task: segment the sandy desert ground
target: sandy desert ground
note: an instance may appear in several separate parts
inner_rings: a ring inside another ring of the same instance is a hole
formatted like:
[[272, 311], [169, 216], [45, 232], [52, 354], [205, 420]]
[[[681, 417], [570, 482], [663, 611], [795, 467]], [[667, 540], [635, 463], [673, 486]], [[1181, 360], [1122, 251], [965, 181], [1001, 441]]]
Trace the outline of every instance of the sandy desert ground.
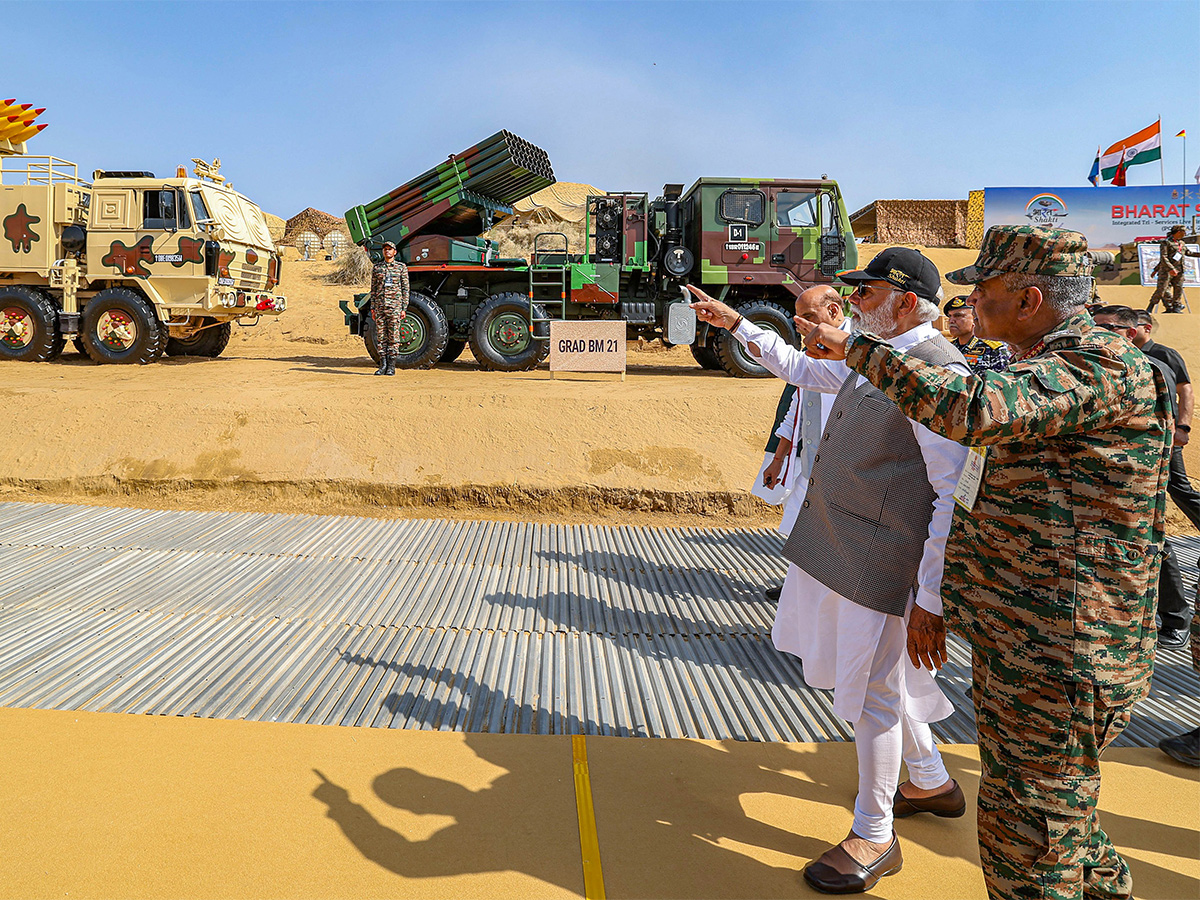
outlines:
[[[70, 349], [55, 363], [0, 363], [0, 395], [8, 413], [0, 457], [0, 497], [172, 508], [237, 509], [399, 516], [415, 515], [698, 525], [775, 523], [777, 513], [747, 493], [758, 468], [781, 385], [770, 379], [736, 379], [699, 369], [687, 348], [631, 347], [629, 377], [571, 375], [552, 380], [547, 370], [509, 374], [482, 372], [469, 357], [431, 371], [405, 371], [390, 379], [376, 378], [360, 339], [348, 335], [336, 302], [355, 291], [323, 282], [333, 263], [292, 261], [285, 265], [283, 287], [291, 306], [279, 319], [235, 331], [229, 347], [220, 359], [173, 358], [147, 367], [96, 366]], [[1200, 315], [1163, 315], [1159, 337], [1200, 368]], [[974, 250], [928, 250], [942, 272], [968, 263]], [[1104, 290], [1106, 300], [1144, 306], [1150, 289], [1121, 287]], [[1200, 473], [1200, 444], [1187, 450], [1189, 471]], [[1174, 511], [1172, 526], [1185, 531], [1186, 522]], [[861, 264], [881, 248], [865, 247]]]

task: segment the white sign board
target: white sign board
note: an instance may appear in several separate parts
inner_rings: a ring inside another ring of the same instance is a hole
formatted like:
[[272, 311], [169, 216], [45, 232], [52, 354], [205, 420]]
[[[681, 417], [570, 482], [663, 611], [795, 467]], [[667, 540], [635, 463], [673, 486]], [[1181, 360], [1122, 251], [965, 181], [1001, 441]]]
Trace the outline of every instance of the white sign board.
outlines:
[[555, 320], [550, 323], [550, 343], [549, 366], [551, 372], [608, 372], [624, 374], [626, 369], [626, 323], [622, 321], [594, 320]]
[[[1158, 264], [1160, 256], [1160, 243], [1147, 241], [1138, 243], [1137, 247], [1141, 280], [1143, 286], [1157, 286], [1157, 275], [1153, 273]], [[1200, 287], [1200, 258], [1184, 256], [1184, 278], [1183, 282], [1184, 286]], [[1189, 251], [1196, 252], [1196, 245], [1184, 244]]]

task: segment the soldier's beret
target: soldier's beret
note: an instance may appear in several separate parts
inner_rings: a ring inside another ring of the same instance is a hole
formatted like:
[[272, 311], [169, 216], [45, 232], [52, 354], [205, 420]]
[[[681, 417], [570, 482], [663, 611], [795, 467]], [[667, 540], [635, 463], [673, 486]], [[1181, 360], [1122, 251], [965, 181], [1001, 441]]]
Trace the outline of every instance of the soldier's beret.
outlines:
[[969, 303], [967, 295], [960, 295], [954, 297], [947, 301], [943, 309], [944, 314], [952, 311], [965, 308], [969, 308], [973, 309], [973, 305]]

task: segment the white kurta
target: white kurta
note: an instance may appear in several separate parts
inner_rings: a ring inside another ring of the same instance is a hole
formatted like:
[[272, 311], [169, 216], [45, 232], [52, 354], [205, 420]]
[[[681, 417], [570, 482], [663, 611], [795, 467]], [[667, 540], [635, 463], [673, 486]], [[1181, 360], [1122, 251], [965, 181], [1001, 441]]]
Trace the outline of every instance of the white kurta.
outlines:
[[[836, 593], [795, 565], [791, 565], [785, 578], [772, 635], [776, 648], [802, 658], [806, 683], [813, 687], [834, 690], [834, 712], [848, 721], [857, 721], [862, 713], [871, 663], [887, 629], [905, 629], [907, 620], [863, 607]], [[912, 422], [935, 494], [934, 510], [918, 573], [916, 602], [931, 613], [942, 614], [940, 591], [945, 545], [953, 513], [953, 493], [968, 450]], [[745, 345], [754, 344], [760, 349], [759, 361], [770, 371], [798, 387], [830, 395], [830, 404], [846, 378], [853, 374], [843, 361], [813, 359], [773, 333], [764, 331], [743, 319], [733, 335]], [[935, 722], [953, 713], [953, 707], [937, 685], [932, 672], [906, 662], [902, 665], [906, 710], [919, 722]], [[901, 351], [931, 337], [937, 332], [925, 323], [888, 342]]]

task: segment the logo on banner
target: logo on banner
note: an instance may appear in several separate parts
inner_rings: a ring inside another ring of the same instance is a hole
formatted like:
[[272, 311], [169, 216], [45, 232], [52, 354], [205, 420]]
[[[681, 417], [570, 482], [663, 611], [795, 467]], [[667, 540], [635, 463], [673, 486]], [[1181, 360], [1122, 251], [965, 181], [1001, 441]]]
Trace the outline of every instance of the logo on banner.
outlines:
[[1060, 221], [1068, 216], [1067, 204], [1058, 195], [1051, 193], [1040, 193], [1031, 198], [1026, 207], [1025, 216], [1029, 218], [1034, 226], [1045, 227], [1057, 227]]

